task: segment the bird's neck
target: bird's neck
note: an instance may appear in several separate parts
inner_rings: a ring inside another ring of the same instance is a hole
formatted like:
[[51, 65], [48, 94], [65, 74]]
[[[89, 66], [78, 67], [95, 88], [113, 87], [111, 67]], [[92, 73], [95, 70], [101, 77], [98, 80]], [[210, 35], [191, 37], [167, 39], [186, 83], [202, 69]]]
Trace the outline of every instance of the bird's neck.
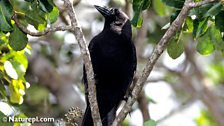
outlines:
[[132, 33], [131, 24], [130, 20], [127, 20], [122, 29], [122, 34], [128, 39], [132, 39]]
[[132, 35], [131, 23], [128, 19], [124, 25], [123, 25], [121, 29], [121, 33], [116, 33], [116, 31], [112, 28], [111, 27], [110, 22], [105, 21], [104, 27], [102, 32], [111, 32], [111, 34], [117, 34], [122, 36], [129, 40], [130, 39], [131, 41]]

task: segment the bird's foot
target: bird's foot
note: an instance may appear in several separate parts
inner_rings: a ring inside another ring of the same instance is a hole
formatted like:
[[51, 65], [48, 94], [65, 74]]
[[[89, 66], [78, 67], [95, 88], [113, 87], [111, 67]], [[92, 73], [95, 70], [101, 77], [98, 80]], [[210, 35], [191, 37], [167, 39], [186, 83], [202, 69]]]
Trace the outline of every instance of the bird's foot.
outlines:
[[123, 98], [123, 99], [126, 103], [128, 99], [128, 97], [132, 97], [131, 89], [130, 91], [129, 89]]

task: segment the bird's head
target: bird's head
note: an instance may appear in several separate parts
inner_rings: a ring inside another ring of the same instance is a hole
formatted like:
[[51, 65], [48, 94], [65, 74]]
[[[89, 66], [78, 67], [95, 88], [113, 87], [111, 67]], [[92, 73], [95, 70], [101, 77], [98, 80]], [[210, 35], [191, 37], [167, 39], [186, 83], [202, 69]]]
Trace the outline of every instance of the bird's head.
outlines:
[[114, 8], [101, 7], [96, 5], [94, 5], [97, 10], [104, 16], [105, 20], [105, 24], [104, 29], [108, 29], [108, 28], [113, 31], [119, 34], [123, 33], [121, 32], [131, 31], [131, 24], [129, 19], [127, 15], [122, 11], [120, 9]]

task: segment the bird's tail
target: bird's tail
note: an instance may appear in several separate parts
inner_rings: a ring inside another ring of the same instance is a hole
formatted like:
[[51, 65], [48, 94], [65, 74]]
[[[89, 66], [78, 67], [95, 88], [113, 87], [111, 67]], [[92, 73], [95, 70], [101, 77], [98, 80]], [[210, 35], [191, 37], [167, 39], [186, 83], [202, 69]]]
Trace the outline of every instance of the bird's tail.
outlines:
[[[110, 112], [106, 114], [106, 116], [101, 117], [102, 121], [102, 125], [105, 126], [111, 126], [111, 125], [115, 118], [116, 114], [116, 107], [112, 108]], [[92, 119], [90, 106], [88, 105], [85, 112], [83, 119], [82, 124], [81, 126], [93, 126], [93, 121]]]
[[93, 122], [91, 114], [91, 110], [89, 105], [87, 105], [87, 107], [85, 111], [84, 117], [83, 118], [82, 125], [80, 126], [93, 126]]
[[103, 126], [111, 126], [116, 116], [116, 107], [114, 107], [110, 110], [109, 114], [108, 112], [107, 114], [102, 120], [102, 122]]

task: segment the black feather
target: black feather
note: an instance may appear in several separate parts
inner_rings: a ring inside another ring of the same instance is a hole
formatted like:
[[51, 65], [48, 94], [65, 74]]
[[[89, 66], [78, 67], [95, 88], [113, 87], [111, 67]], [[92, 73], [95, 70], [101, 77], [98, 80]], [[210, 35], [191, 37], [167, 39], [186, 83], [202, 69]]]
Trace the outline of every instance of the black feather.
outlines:
[[[105, 25], [103, 31], [96, 36], [92, 39], [89, 45], [89, 49], [93, 67], [96, 83], [96, 88], [97, 98], [99, 109], [100, 115], [102, 120], [103, 126], [109, 126], [113, 121], [115, 117], [117, 109], [132, 81], [136, 67], [137, 62], [136, 59], [136, 52], [135, 47], [131, 39], [132, 37], [131, 24], [129, 20], [125, 14], [121, 11], [117, 9], [110, 9], [97, 6], [96, 7], [101, 13], [106, 13], [108, 14], [103, 14], [105, 18]], [[87, 88], [88, 88], [86, 72], [84, 66], [84, 81], [86, 93], [87, 106], [84, 117], [83, 121], [82, 126], [93, 126], [93, 121], [92, 121], [90, 108], [87, 95]], [[121, 22], [122, 24], [118, 23], [116, 22]]]

